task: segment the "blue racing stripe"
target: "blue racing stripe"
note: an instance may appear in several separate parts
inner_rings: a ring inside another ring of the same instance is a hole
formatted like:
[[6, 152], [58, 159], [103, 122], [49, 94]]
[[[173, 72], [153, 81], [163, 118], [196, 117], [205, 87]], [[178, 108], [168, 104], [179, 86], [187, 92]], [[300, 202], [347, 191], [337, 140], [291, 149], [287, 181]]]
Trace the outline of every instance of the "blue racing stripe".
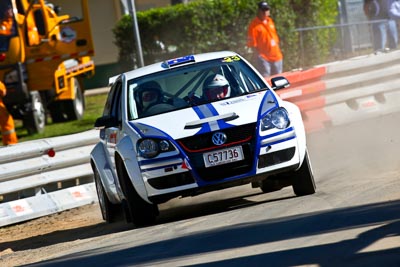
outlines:
[[[195, 135], [197, 135], [219, 130], [233, 127], [235, 126], [228, 123], [227, 123], [222, 119], [218, 119], [220, 120], [213, 121], [206, 123], [204, 123], [200, 129]], [[193, 107], [193, 109], [200, 119], [202, 119], [220, 115], [213, 105], [209, 103], [204, 105]]]

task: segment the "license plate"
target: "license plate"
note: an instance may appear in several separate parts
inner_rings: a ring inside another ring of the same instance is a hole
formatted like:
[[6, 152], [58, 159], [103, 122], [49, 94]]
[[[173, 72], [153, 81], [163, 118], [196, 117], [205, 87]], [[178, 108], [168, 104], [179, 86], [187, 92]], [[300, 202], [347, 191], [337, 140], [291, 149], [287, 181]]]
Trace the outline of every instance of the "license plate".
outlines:
[[243, 153], [241, 145], [236, 147], [233, 147], [219, 150], [206, 153], [203, 154], [204, 164], [205, 162], [205, 167], [209, 167], [230, 163], [236, 161], [243, 160]]

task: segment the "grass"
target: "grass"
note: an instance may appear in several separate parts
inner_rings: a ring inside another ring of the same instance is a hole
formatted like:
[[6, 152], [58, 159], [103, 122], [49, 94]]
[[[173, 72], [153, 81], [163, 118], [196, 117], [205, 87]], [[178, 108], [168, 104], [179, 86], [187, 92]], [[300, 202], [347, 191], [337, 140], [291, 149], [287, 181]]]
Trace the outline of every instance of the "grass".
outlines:
[[86, 96], [86, 106], [83, 118], [80, 120], [58, 123], [51, 123], [49, 119], [46, 125], [43, 133], [38, 134], [28, 135], [27, 130], [22, 127], [22, 121], [15, 121], [16, 130], [19, 142], [46, 138], [71, 134], [77, 133], [89, 130], [94, 128], [94, 124], [96, 119], [102, 115], [103, 110], [107, 95], [108, 94], [102, 94], [98, 95]]

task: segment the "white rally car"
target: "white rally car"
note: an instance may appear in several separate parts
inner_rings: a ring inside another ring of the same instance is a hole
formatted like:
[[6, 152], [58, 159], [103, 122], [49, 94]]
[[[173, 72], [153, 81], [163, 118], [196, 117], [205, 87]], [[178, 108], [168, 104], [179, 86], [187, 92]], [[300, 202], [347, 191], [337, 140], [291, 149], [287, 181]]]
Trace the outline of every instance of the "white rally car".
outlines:
[[236, 53], [224, 51], [182, 57], [136, 69], [110, 79], [111, 87], [103, 114], [95, 123], [95, 127], [100, 130], [100, 140], [91, 153], [91, 161], [103, 219], [110, 223], [119, 219], [122, 210], [127, 220], [137, 226], [154, 223], [158, 214], [158, 205], [178, 196], [186, 197], [249, 183], [265, 192], [275, 191], [287, 186], [292, 186], [295, 194], [299, 196], [315, 193], [315, 185], [311, 166], [307, 151], [305, 130], [299, 108], [292, 103], [281, 100], [274, 91], [289, 86], [289, 82], [281, 76], [271, 79], [272, 89], [263, 78], [246, 60]]

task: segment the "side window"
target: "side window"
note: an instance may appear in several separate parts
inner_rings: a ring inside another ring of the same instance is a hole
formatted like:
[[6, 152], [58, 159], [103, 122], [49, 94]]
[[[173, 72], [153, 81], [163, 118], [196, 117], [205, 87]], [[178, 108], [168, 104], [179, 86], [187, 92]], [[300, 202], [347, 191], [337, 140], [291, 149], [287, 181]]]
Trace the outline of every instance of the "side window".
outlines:
[[107, 116], [111, 115], [111, 110], [112, 106], [113, 98], [115, 94], [115, 92], [116, 84], [114, 83], [111, 87], [105, 105], [103, 112], [103, 116]]
[[120, 101], [121, 95], [121, 91], [122, 85], [121, 81], [117, 81], [111, 86], [109, 94], [104, 108], [103, 115], [104, 116], [111, 116], [119, 119], [120, 120], [122, 119], [121, 114], [121, 105]]
[[112, 106], [111, 113], [112, 117], [117, 118], [120, 123], [122, 121], [121, 104], [121, 92], [122, 84], [119, 80], [116, 84], [114, 96]]

